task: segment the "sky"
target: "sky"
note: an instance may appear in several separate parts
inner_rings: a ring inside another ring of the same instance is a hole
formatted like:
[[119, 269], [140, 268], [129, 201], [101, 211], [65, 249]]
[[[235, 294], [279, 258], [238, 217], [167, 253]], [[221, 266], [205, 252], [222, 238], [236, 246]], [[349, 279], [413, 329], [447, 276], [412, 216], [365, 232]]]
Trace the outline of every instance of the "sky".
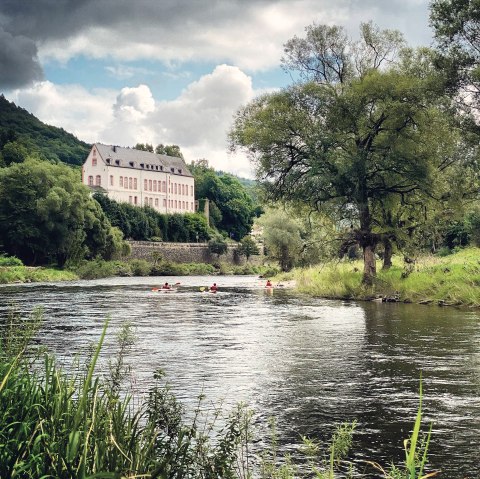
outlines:
[[48, 124], [64, 128], [86, 142], [133, 146], [137, 143], [179, 144], [187, 162], [206, 158], [212, 167], [250, 178], [254, 173], [245, 155], [229, 153], [227, 133], [237, 110], [260, 94], [276, 90], [291, 84], [291, 77], [281, 69], [280, 62], [284, 43], [294, 36], [302, 37], [306, 26], [313, 23], [343, 26], [353, 38], [358, 37], [359, 23], [371, 20], [381, 28], [399, 29], [411, 46], [432, 45], [432, 33], [428, 23], [428, 0], [0, 0], [0, 93]]

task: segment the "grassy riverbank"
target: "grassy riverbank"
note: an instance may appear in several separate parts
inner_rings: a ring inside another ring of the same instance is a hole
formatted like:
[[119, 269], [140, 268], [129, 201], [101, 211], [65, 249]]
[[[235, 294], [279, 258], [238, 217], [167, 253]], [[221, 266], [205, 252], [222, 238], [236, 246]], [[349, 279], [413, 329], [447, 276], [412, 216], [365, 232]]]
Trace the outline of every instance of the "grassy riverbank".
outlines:
[[[203, 263], [177, 263], [163, 260], [155, 262], [138, 259], [133, 259], [128, 261], [109, 261], [99, 260], [87, 261], [62, 269], [43, 267], [27, 267], [17, 263], [12, 265], [0, 266], [0, 284], [17, 283], [70, 281], [80, 279], [95, 279], [118, 276], [128, 277], [132, 276], [180, 276], [195, 275], [199, 276], [216, 275], [273, 275], [278, 271], [271, 267], [247, 264], [241, 265], [233, 265], [222, 262], [214, 265]], [[12, 259], [18, 262], [17, 258]]]
[[52, 268], [17, 266], [4, 266], [0, 268], [0, 284], [17, 283], [42, 282], [72, 281], [79, 278], [73, 271]]
[[[316, 297], [368, 300], [381, 297], [407, 302], [424, 303], [433, 303], [443, 305], [463, 305], [475, 307], [480, 306], [480, 248], [468, 248], [444, 257], [430, 255], [418, 258], [415, 264], [404, 264], [403, 258], [394, 258], [394, 264], [389, 270], [383, 271], [379, 269], [375, 283], [371, 288], [361, 284], [363, 265], [361, 261], [349, 262], [333, 262], [309, 268], [295, 270], [290, 273], [279, 276], [280, 280], [295, 279], [299, 291]], [[377, 268], [382, 266], [378, 261]]]

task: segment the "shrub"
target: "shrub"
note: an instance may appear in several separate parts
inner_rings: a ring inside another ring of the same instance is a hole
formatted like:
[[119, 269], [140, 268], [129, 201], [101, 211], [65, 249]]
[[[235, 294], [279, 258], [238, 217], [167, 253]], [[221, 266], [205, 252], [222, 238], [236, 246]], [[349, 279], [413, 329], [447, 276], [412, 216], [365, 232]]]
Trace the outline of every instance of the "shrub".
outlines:
[[0, 266], [23, 266], [23, 262], [18, 258], [14, 256], [9, 256], [1, 253], [0, 258]]
[[147, 276], [151, 274], [152, 270], [152, 264], [145, 260], [139, 259], [133, 259], [129, 261], [129, 263], [133, 276]]

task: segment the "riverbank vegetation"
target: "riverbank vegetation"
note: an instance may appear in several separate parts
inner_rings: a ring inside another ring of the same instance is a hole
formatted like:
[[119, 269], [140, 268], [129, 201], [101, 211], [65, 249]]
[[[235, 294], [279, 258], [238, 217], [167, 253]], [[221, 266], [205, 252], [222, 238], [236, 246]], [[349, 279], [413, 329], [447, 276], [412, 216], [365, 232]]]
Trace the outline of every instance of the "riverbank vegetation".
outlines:
[[[68, 372], [60, 369], [49, 354], [30, 346], [41, 324], [42, 311], [38, 309], [27, 319], [12, 309], [0, 328], [0, 435], [2, 442], [0, 457], [2, 477], [35, 478], [42, 477], [69, 478], [132, 478], [137, 477], [191, 479], [221, 478], [230, 479], [272, 479], [360, 477], [349, 457], [356, 423], [339, 425], [332, 433], [331, 443], [325, 445], [304, 437], [302, 449], [304, 458], [297, 460], [281, 453], [273, 419], [268, 433], [253, 425], [253, 412], [242, 404], [226, 415], [220, 408], [204, 407], [204, 398], [200, 397], [192, 419], [188, 419], [184, 409], [173, 393], [161, 371], [156, 371], [145, 399], [135, 398], [128, 391], [126, 358], [135, 340], [132, 328], [127, 323], [119, 332], [117, 338], [117, 354], [109, 360], [107, 376], [100, 377], [95, 373], [107, 330], [107, 321], [98, 343], [86, 363], [80, 362]], [[422, 413], [420, 404], [412, 434], [405, 444], [405, 464], [383, 468], [376, 462], [366, 461], [362, 466], [363, 472], [368, 466], [381, 472], [383, 478], [412, 479], [423, 477], [427, 455], [429, 434], [424, 442], [419, 441]], [[261, 448], [258, 444], [259, 433], [263, 436]]]
[[480, 248], [466, 248], [446, 256], [432, 255], [419, 256], [414, 262], [405, 263], [404, 258], [394, 257], [392, 266], [378, 273], [372, 285], [365, 285], [362, 281], [361, 260], [333, 261], [308, 268], [295, 269], [289, 273], [279, 275], [280, 280], [295, 279], [299, 291], [318, 297], [369, 300], [401, 301], [428, 304], [432, 303], [444, 306], [453, 305], [480, 306]]

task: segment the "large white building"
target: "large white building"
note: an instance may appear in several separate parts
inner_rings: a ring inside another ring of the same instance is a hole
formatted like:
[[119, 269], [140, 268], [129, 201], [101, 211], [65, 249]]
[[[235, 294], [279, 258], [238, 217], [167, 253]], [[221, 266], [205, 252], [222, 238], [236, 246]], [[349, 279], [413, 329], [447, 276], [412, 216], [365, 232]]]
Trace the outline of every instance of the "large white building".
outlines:
[[194, 180], [183, 159], [134, 149], [95, 143], [92, 148], [82, 168], [82, 183], [94, 189], [103, 189], [110, 199], [120, 202], [126, 202], [139, 206], [147, 205], [162, 213], [183, 213], [195, 211]]

